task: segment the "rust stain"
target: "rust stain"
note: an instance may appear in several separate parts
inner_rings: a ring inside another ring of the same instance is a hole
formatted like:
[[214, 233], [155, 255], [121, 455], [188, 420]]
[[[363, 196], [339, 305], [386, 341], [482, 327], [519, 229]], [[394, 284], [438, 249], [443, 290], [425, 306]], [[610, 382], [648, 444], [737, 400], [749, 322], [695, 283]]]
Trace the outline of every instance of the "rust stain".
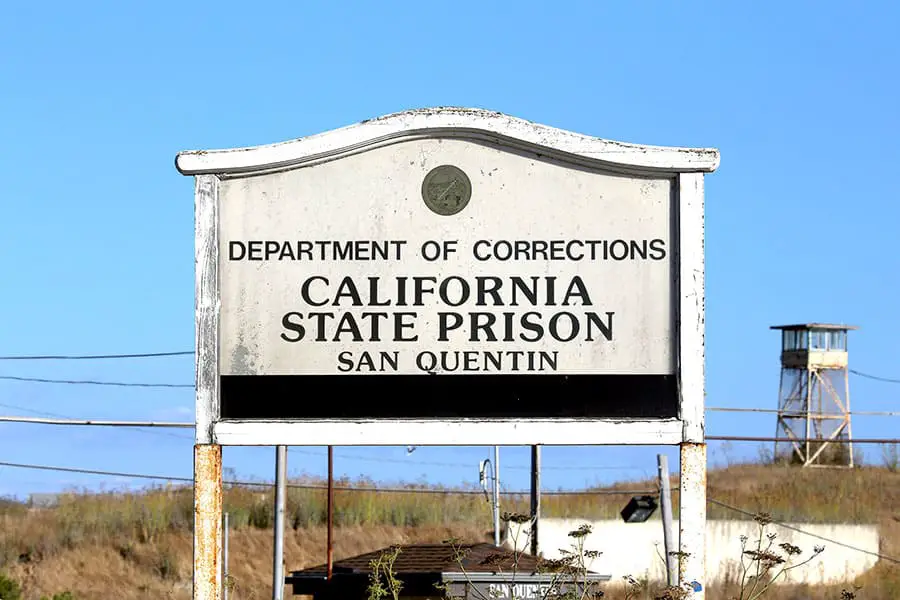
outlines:
[[[679, 562], [679, 581], [683, 583], [690, 583], [693, 578], [697, 577], [697, 564], [701, 565], [703, 571], [705, 571], [705, 535], [695, 536], [693, 532], [685, 531], [685, 522], [684, 513], [687, 508], [684, 503], [692, 501], [698, 504], [690, 507], [692, 513], [702, 515], [701, 524], [706, 522], [707, 448], [705, 443], [697, 443], [685, 442], [680, 445], [681, 471], [682, 516], [680, 520], [681, 537], [687, 544], [682, 543], [681, 551], [687, 554], [681, 556]], [[705, 575], [700, 575], [701, 582], [705, 579]], [[696, 526], [701, 523], [692, 523]]]
[[222, 448], [218, 445], [197, 444], [194, 449], [194, 553], [193, 576], [193, 600], [221, 600], [221, 551], [223, 538], [222, 523]]
[[705, 490], [707, 483], [706, 454], [706, 443], [696, 443], [686, 442], [681, 445], [682, 474], [683, 485], [687, 485], [691, 486], [691, 491]]

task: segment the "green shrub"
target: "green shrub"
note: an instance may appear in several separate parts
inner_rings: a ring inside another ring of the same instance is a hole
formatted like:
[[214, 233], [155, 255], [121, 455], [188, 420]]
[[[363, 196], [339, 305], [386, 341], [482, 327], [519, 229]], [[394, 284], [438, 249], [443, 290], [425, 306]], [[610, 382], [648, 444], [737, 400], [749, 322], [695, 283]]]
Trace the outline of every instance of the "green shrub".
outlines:
[[21, 589], [17, 583], [3, 574], [0, 574], [0, 600], [21, 600]]
[[76, 596], [72, 592], [66, 591], [65, 592], [57, 593], [50, 597], [46, 596], [42, 596], [40, 600], [77, 600]]

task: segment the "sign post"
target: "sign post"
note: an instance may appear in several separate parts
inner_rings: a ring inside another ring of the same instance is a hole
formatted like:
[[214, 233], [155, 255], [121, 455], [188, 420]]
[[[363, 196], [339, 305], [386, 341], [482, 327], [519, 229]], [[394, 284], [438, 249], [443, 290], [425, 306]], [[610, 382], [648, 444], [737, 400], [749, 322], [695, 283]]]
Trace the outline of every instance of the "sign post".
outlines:
[[705, 516], [703, 176], [719, 166], [717, 150], [643, 146], [604, 140], [482, 110], [441, 108], [402, 112], [293, 141], [250, 148], [181, 152], [175, 160], [179, 172], [196, 178], [197, 360], [197, 445], [194, 599], [218, 599], [220, 583], [208, 568], [222, 532], [206, 524], [206, 511], [221, 512], [221, 454], [217, 470], [201, 470], [200, 453], [224, 445], [681, 445], [681, 582], [703, 597]]

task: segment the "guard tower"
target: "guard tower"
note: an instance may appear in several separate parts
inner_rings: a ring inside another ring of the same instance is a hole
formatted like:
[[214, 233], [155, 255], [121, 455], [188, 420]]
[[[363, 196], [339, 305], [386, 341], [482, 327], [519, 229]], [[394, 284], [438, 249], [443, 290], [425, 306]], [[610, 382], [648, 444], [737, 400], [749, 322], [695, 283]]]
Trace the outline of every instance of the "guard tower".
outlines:
[[781, 369], [776, 437], [787, 441], [775, 441], [775, 459], [805, 466], [853, 467], [853, 460], [848, 369], [848, 355], [847, 334], [858, 327], [821, 323], [774, 326], [770, 328], [782, 331]]

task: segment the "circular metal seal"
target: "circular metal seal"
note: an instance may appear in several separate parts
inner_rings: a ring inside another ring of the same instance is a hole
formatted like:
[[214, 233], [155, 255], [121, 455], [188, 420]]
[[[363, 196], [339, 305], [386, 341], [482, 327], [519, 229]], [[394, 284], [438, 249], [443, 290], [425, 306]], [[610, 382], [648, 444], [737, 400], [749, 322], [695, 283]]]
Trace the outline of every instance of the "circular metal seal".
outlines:
[[431, 170], [425, 177], [422, 184], [422, 196], [425, 203], [432, 211], [439, 215], [446, 216], [457, 214], [466, 207], [471, 197], [472, 188], [471, 183], [465, 172], [453, 165], [440, 165]]

